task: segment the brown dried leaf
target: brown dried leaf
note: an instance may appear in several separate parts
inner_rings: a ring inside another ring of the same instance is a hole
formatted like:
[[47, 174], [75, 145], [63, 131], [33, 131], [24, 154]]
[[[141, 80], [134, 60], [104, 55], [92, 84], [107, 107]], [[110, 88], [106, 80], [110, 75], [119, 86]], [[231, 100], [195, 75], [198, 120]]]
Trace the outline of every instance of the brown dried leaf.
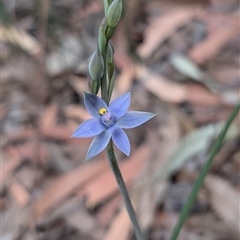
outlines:
[[117, 67], [118, 68], [122, 70], [129, 67], [133, 64], [132, 59], [131, 59], [128, 51], [129, 47], [126, 36], [126, 30], [125, 26], [121, 23], [120, 23], [117, 28], [114, 35], [112, 40], [113, 42], [115, 53], [114, 61]]
[[50, 128], [40, 129], [40, 133], [43, 137], [48, 138], [54, 139], [57, 140], [66, 141], [70, 140], [70, 138], [72, 134], [75, 129], [70, 129], [69, 127], [61, 126], [51, 126]]
[[168, 111], [164, 113], [165, 117], [164, 124], [160, 124], [158, 131], [161, 135], [160, 136], [156, 135], [156, 132], [152, 132], [149, 136], [148, 141], [151, 147], [150, 151], [151, 155], [148, 160], [142, 173], [136, 180], [133, 185], [132, 190], [132, 197], [134, 204], [136, 207], [137, 215], [143, 229], [147, 229], [151, 224], [153, 220], [156, 210], [156, 206], [162, 201], [163, 197], [163, 193], [166, 188], [167, 184], [165, 179], [158, 180], [160, 175], [162, 174], [163, 168], [167, 163], [169, 158], [172, 151], [177, 145], [179, 141], [180, 135], [180, 128], [178, 120], [173, 112]]
[[[5, 119], [9, 110], [9, 106], [7, 104], [1, 103], [0, 104], [0, 111], [1, 109], [0, 114], [0, 121], [3, 121], [4, 119], [4, 117]], [[2, 92], [1, 94], [3, 94]]]
[[189, 53], [189, 57], [196, 62], [196, 63], [201, 64], [217, 56], [222, 48], [223, 47], [229, 42], [233, 39], [234, 39], [238, 36], [239, 24], [239, 16], [235, 16], [233, 17], [227, 17], [225, 18], [225, 22], [217, 25], [215, 29], [211, 31], [206, 39], [202, 42], [196, 45], [191, 49]]
[[17, 203], [18, 204], [24, 207], [25, 206], [29, 203], [30, 199], [30, 195], [23, 185], [15, 181], [16, 182], [13, 182], [11, 186], [9, 192], [10, 190], [10, 193], [14, 199]]
[[57, 104], [55, 103], [51, 103], [46, 109], [42, 115], [40, 119], [40, 128], [44, 129], [48, 129], [55, 125], [56, 125], [57, 115]]
[[130, 232], [131, 230], [131, 223], [128, 215], [124, 206], [122, 209], [114, 219], [112, 224], [108, 230], [104, 238], [104, 240], [127, 240]]
[[0, 211], [2, 211], [6, 210], [8, 203], [7, 205], [8, 201], [7, 202], [6, 198], [1, 197], [0, 200]]
[[155, 74], [142, 65], [142, 66], [137, 65], [136, 68], [136, 74], [137, 78], [143, 85], [146, 89], [159, 98], [164, 101], [172, 103], [179, 103], [187, 101], [194, 104], [208, 106], [210, 105], [215, 106], [221, 102], [219, 97], [210, 92], [206, 89], [196, 84], [183, 84], [175, 83], [167, 79], [163, 76], [159, 74]]
[[211, 202], [213, 207], [218, 215], [233, 229], [240, 232], [240, 227], [239, 229], [240, 224], [239, 213], [240, 215], [239, 202], [239, 192], [232, 187], [225, 179], [220, 178], [213, 175], [209, 175], [205, 180], [205, 185], [209, 191], [210, 193], [210, 200]]
[[12, 142], [17, 141], [15, 142], [22, 141], [26, 141], [32, 139], [36, 136], [36, 131], [33, 131], [35, 130], [31, 128], [29, 129], [25, 129], [15, 132], [14, 134], [8, 135], [6, 140], [9, 144], [9, 142]]
[[6, 181], [11, 175], [14, 170], [15, 169], [22, 163], [22, 159], [18, 153], [18, 152], [15, 148], [11, 147], [10, 146], [7, 150], [6, 148], [6, 154], [5, 152], [4, 157], [6, 157], [6, 161], [4, 161], [1, 165], [0, 170], [1, 174], [1, 178], [2, 184], [6, 182]]
[[186, 101], [196, 105], [207, 106], [216, 106], [220, 104], [221, 102], [221, 98], [215, 94], [214, 94], [210, 92], [205, 88], [200, 85], [194, 84], [187, 84], [185, 85], [186, 89]]
[[71, 76], [73, 77], [71, 77], [69, 82], [77, 93], [81, 96], [83, 96], [83, 93], [87, 91], [88, 91], [88, 79], [81, 77]]
[[1, 33], [0, 38], [1, 42], [3, 40], [12, 44], [20, 47], [25, 51], [30, 54], [35, 56], [41, 54], [42, 50], [40, 45], [38, 41], [22, 29], [17, 29], [16, 27], [12, 26], [7, 26], [9, 27], [4, 26], [0, 26], [0, 31], [2, 34]]
[[[166, 239], [170, 239], [171, 235], [171, 233], [173, 230], [176, 224], [178, 219], [178, 215], [174, 213], [168, 212], [158, 212], [153, 223], [155, 226], [154, 228], [159, 230], [160, 229], [165, 229], [168, 231], [163, 231], [163, 238]], [[186, 240], [187, 238], [187, 233], [188, 235], [189, 231], [187, 231], [185, 226], [183, 226], [180, 233], [178, 237], [178, 240]], [[161, 232], [159, 238], [161, 238]]]
[[179, 103], [185, 100], [186, 98], [186, 90], [184, 86], [170, 81], [163, 76], [161, 75], [157, 75], [153, 74], [150, 70], [143, 66], [136, 66], [136, 72], [137, 80], [141, 81], [141, 82], [145, 88], [153, 94], [155, 95], [162, 100], [173, 103]]
[[113, 99], [116, 97], [121, 95], [129, 91], [132, 85], [134, 78], [135, 75], [134, 68], [131, 64], [131, 66], [126, 67], [122, 69], [121, 73], [117, 76], [115, 86], [115, 90], [114, 94]]
[[98, 174], [105, 170], [107, 166], [107, 162], [103, 161], [98, 161], [96, 162], [89, 162], [82, 165], [76, 169], [61, 176], [52, 183], [52, 185], [47, 188], [41, 197], [35, 205], [36, 215], [37, 217], [41, 217], [50, 209], [55, 207], [74, 192], [77, 188], [96, 176]]
[[190, 229], [202, 229], [202, 231], [211, 231], [215, 233], [215, 235], [217, 235], [215, 239], [223, 238], [226, 239], [237, 239], [239, 238], [239, 234], [231, 229], [223, 222], [218, 219], [216, 219], [216, 217], [212, 212], [208, 212], [204, 214], [198, 214], [194, 216], [189, 216], [186, 222], [186, 226]]
[[[89, 236], [93, 239], [100, 240], [104, 237], [104, 232], [102, 228], [98, 223], [96, 217], [89, 213], [83, 204], [82, 203], [82, 206], [78, 206], [77, 208], [73, 209], [72, 210], [70, 214], [67, 214], [66, 218], [67, 222], [75, 228], [79, 230], [80, 232]], [[67, 202], [71, 202], [75, 201], [79, 205], [79, 200], [76, 196], [76, 198], [69, 201]]]
[[18, 145], [15, 147], [18, 152], [19, 156], [24, 160], [26, 159], [36, 161], [38, 161], [43, 164], [46, 164], [49, 158], [49, 155], [45, 144], [40, 142], [33, 141], [29, 141], [24, 144]]
[[92, 117], [91, 116], [89, 113], [85, 108], [78, 105], [69, 105], [65, 107], [64, 108], [63, 110], [66, 117], [70, 118], [79, 119], [80, 121], [84, 121]]
[[171, 36], [176, 30], [178, 28], [183, 25], [187, 24], [196, 14], [196, 8], [186, 7], [174, 7], [176, 8], [170, 11], [167, 11], [165, 15], [161, 15], [154, 18], [150, 20], [150, 22], [145, 32], [145, 40], [143, 44], [139, 46], [138, 51], [139, 55], [143, 58], [149, 58], [157, 48], [159, 46], [164, 42], [164, 40]]
[[120, 195], [118, 195], [112, 199], [102, 206], [97, 214], [97, 217], [99, 224], [105, 227], [108, 227], [117, 211], [121, 204], [122, 200]]
[[23, 207], [16, 204], [14, 204], [8, 210], [7, 214], [4, 215], [4, 221], [2, 221], [1, 232], [1, 238], [4, 239], [19, 239], [19, 236], [21, 236], [25, 230], [29, 228], [30, 223], [32, 223], [32, 215], [31, 208], [28, 206], [24, 208]]
[[[80, 196], [85, 195], [87, 196], [86, 205], [91, 208], [102, 202], [111, 196], [118, 191], [118, 187], [116, 181], [110, 168], [104, 172], [92, 181], [87, 184], [84, 188], [79, 191]], [[147, 145], [143, 145], [135, 151], [133, 155], [127, 160], [120, 163], [120, 168], [125, 182], [128, 186], [132, 180], [134, 180], [144, 166], [149, 154], [149, 149]], [[138, 168], [135, 167], [138, 166]]]

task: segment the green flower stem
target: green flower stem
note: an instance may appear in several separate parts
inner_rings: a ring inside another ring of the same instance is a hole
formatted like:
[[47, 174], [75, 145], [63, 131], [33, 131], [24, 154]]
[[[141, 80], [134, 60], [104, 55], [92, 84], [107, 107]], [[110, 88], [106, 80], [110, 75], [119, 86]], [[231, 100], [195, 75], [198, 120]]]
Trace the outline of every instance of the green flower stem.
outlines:
[[135, 231], [136, 236], [138, 240], [145, 240], [145, 238], [142, 232], [136, 217], [136, 214], [132, 205], [126, 186], [119, 168], [116, 159], [114, 152], [112, 141], [110, 141], [108, 145], [107, 150], [108, 160], [115, 177], [117, 182], [126, 208], [130, 218]]
[[176, 240], [183, 225], [192, 207], [197, 196], [198, 191], [201, 187], [205, 177], [209, 170], [214, 158], [220, 149], [222, 145], [222, 143], [227, 132], [229, 127], [238, 113], [240, 109], [240, 102], [234, 109], [230, 115], [223, 128], [214, 144], [211, 149], [208, 157], [207, 160], [203, 166], [190, 194], [182, 210], [181, 211], [178, 221], [175, 227], [171, 236], [170, 240]]
[[[101, 96], [104, 101], [108, 104], [109, 104], [108, 91], [107, 75], [107, 66], [106, 57], [106, 53], [103, 53], [102, 58], [103, 56], [104, 64], [104, 72], [101, 82]], [[108, 42], [108, 40], [106, 45], [107, 47]]]

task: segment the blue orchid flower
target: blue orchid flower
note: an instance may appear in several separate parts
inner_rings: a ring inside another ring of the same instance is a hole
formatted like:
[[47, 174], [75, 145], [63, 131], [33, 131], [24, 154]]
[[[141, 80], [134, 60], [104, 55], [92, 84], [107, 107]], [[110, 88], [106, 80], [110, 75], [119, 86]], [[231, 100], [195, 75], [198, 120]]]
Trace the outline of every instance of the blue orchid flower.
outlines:
[[80, 125], [77, 128], [72, 135], [72, 137], [80, 138], [91, 137], [95, 136], [89, 148], [86, 156], [86, 160], [91, 158], [98, 154], [105, 149], [111, 138], [116, 146], [125, 154], [128, 156], [130, 155], [130, 145], [129, 140], [126, 134], [122, 129], [128, 129], [136, 127], [144, 123], [156, 115], [152, 113], [147, 112], [131, 111], [127, 112], [130, 105], [130, 93], [127, 93], [117, 98], [111, 102], [109, 106], [102, 99], [95, 95], [90, 93], [84, 93], [84, 102], [86, 108], [93, 118], [85, 121]]

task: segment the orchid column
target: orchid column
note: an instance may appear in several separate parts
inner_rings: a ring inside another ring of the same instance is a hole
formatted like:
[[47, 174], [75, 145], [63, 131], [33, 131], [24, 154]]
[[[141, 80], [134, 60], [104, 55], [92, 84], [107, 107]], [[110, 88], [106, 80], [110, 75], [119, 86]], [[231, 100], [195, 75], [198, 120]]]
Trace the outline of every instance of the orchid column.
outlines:
[[[130, 98], [131, 94], [127, 93], [114, 100], [109, 104], [114, 86], [114, 73], [115, 71], [113, 55], [114, 57], [114, 49], [110, 41], [110, 39], [113, 35], [122, 13], [122, 0], [104, 0], [104, 4], [105, 18], [103, 19], [99, 29], [98, 44], [96, 51], [90, 56], [89, 61], [90, 85], [91, 93], [84, 93], [84, 100], [85, 106], [93, 118], [82, 123], [75, 131], [72, 136], [81, 138], [88, 137], [95, 137], [92, 142], [89, 148], [86, 156], [86, 160], [90, 159], [105, 149], [106, 149], [109, 163], [114, 174], [124, 201], [127, 210], [135, 231], [136, 236], [138, 240], [143, 240], [145, 239], [137, 220], [135, 212], [130, 200], [128, 192], [114, 154], [113, 144], [126, 155], [130, 156], [130, 143], [126, 133], [122, 130], [136, 127], [151, 119], [155, 114], [146, 112], [128, 111], [130, 104]], [[101, 86], [101, 99], [97, 95]]]

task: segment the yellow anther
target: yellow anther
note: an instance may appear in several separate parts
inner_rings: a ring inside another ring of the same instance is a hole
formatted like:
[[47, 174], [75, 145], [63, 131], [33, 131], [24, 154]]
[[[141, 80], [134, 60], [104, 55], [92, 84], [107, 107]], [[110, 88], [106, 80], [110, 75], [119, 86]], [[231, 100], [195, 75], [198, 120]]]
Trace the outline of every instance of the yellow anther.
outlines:
[[100, 115], [104, 115], [106, 112], [107, 111], [106, 108], [100, 108], [102, 109], [98, 109], [100, 110], [98, 111]]

